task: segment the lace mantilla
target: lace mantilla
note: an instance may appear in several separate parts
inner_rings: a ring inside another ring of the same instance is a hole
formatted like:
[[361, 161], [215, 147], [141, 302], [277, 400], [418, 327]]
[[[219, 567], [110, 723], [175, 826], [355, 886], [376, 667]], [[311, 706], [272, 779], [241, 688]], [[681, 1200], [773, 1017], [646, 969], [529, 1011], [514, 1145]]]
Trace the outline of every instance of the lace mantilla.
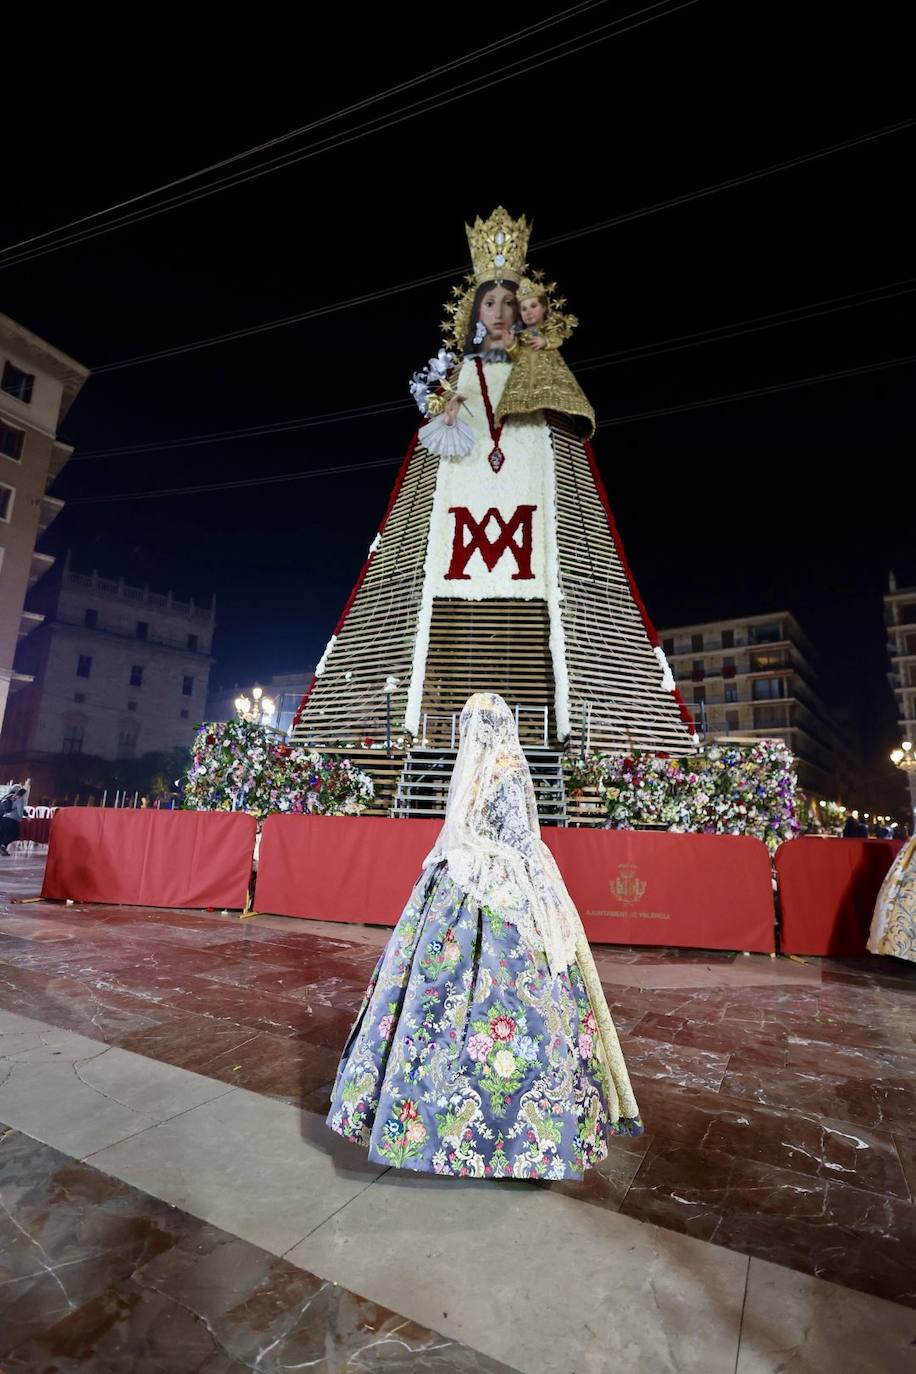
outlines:
[[424, 862], [424, 868], [446, 860], [452, 880], [482, 905], [492, 907], [517, 927], [523, 939], [533, 949], [543, 948], [553, 975], [565, 969], [574, 959], [581, 923], [552, 855], [542, 841], [530, 772], [518, 739], [514, 716], [503, 699], [494, 693], [472, 695], [462, 712], [460, 744], [448, 796], [445, 823], [435, 846]]

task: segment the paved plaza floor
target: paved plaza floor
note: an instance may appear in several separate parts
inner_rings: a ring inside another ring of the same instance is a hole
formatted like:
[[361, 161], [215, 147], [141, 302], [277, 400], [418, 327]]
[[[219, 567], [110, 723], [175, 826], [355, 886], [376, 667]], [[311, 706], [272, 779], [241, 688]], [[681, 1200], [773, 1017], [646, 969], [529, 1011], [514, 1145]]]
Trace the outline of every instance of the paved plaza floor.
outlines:
[[834, 960], [595, 946], [597, 963], [647, 1127], [644, 1137], [614, 1141], [608, 1161], [579, 1184], [449, 1180], [381, 1169], [326, 1129], [323, 1119], [339, 1054], [387, 930], [192, 911], [36, 903], [45, 855], [15, 849], [0, 869], [0, 1370], [231, 1374], [237, 1371], [521, 1371], [525, 1374], [694, 1374], [889, 1374], [916, 1369], [916, 966], [888, 959]]

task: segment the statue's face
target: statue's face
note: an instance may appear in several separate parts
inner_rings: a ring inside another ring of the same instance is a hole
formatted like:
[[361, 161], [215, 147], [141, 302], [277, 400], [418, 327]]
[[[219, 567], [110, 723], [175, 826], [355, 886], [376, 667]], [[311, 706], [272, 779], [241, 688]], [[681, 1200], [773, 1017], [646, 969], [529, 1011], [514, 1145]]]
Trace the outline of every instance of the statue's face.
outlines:
[[504, 344], [509, 340], [515, 317], [515, 292], [506, 286], [497, 286], [490, 289], [481, 300], [479, 316], [487, 331], [489, 346]]
[[543, 304], [536, 295], [519, 301], [519, 306], [522, 322], [529, 327], [534, 327], [542, 323], [546, 313]]

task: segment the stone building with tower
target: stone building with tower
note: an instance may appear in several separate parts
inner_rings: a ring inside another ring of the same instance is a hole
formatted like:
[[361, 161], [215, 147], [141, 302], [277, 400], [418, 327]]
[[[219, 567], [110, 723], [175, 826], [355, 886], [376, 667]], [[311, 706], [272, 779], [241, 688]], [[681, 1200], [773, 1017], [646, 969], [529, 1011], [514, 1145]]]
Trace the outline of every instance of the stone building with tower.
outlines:
[[69, 558], [43, 581], [31, 597], [40, 621], [21, 649], [16, 665], [28, 680], [11, 702], [0, 738], [0, 769], [41, 776], [42, 767], [61, 754], [85, 753], [112, 760], [188, 747], [205, 715], [216, 602], [204, 607], [160, 592], [72, 568]]

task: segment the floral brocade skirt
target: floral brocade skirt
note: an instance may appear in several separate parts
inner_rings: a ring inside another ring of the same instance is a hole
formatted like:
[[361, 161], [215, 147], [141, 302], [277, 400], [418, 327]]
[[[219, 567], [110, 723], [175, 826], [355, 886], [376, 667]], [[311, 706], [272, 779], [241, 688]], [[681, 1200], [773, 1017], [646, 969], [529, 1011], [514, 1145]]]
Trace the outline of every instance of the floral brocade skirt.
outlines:
[[882, 884], [876, 903], [867, 948], [871, 952], [916, 962], [916, 838], [911, 838], [898, 853]]
[[584, 935], [574, 964], [552, 977], [543, 952], [535, 953], [499, 913], [468, 898], [453, 882], [444, 863], [420, 878], [370, 981], [339, 1066], [326, 1124], [345, 1138], [368, 1148], [370, 1160], [383, 1165], [462, 1177], [576, 1179], [607, 1156], [607, 1136], [642, 1134], [643, 1128], [617, 1039]]

